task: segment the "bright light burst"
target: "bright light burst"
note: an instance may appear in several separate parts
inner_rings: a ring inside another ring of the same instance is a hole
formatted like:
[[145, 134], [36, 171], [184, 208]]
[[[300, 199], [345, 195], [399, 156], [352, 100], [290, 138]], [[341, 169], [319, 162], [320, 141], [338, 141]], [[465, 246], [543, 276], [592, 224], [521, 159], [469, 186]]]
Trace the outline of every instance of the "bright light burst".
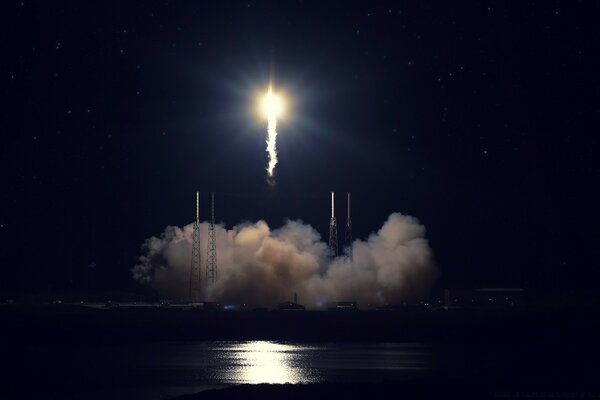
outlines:
[[263, 97], [262, 104], [262, 110], [264, 114], [267, 119], [276, 118], [283, 112], [283, 103], [282, 99], [274, 93], [270, 84], [267, 94]]

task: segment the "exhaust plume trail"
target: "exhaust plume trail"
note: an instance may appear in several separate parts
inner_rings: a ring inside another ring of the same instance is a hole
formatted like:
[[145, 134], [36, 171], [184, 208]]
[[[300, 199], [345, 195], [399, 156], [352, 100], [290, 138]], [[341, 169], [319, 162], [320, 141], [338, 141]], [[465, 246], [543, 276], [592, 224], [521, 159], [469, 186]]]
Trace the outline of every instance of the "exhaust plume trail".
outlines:
[[264, 115], [267, 119], [267, 147], [266, 151], [268, 152], [269, 160], [267, 168], [267, 180], [271, 185], [275, 184], [274, 178], [275, 168], [278, 162], [276, 143], [277, 131], [277, 118], [282, 110], [282, 102], [278, 96], [273, 91], [271, 84], [266, 95], [263, 99], [262, 107]]

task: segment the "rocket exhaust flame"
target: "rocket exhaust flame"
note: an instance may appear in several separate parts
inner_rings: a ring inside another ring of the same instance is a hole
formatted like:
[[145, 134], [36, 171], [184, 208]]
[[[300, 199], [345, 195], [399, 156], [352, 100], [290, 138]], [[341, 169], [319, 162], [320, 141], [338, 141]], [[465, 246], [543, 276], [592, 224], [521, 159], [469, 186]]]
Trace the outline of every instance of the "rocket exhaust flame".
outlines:
[[262, 102], [262, 110], [267, 120], [267, 141], [266, 139], [267, 146], [266, 151], [268, 152], [269, 160], [267, 168], [267, 181], [273, 186], [275, 182], [274, 179], [275, 168], [278, 161], [276, 144], [277, 130], [277, 118], [281, 113], [283, 109], [283, 105], [281, 99], [273, 92], [272, 85], [270, 85], [269, 89]]
[[269, 155], [269, 160], [267, 168], [268, 176], [272, 179], [274, 174], [274, 170], [277, 163], [278, 162], [276, 146], [276, 139], [277, 135], [276, 126], [277, 121], [275, 117], [269, 117], [268, 121], [267, 151]]

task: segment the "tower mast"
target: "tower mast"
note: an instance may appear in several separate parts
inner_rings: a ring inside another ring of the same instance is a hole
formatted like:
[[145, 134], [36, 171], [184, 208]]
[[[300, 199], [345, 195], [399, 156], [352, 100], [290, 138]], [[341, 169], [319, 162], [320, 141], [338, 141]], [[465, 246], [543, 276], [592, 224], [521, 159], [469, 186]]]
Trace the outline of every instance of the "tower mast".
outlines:
[[329, 241], [329, 247], [330, 257], [333, 258], [337, 257], [338, 253], [338, 247], [337, 228], [337, 224], [334, 211], [334, 192], [331, 192], [331, 218], [330, 222]]
[[345, 230], [345, 244], [344, 253], [346, 261], [353, 262], [353, 237], [351, 217], [350, 210], [350, 192], [348, 192], [347, 197], [347, 222]]
[[189, 302], [200, 301], [201, 281], [201, 269], [200, 236], [199, 201], [199, 193], [197, 190], [196, 195], [196, 217], [193, 228], [192, 241], [192, 249], [190, 269], [190, 273]]
[[211, 218], [208, 229], [207, 253], [206, 272], [206, 285], [215, 283], [217, 279], [217, 262], [216, 239], [215, 222], [214, 209], [215, 205], [214, 200], [214, 191], [211, 194]]

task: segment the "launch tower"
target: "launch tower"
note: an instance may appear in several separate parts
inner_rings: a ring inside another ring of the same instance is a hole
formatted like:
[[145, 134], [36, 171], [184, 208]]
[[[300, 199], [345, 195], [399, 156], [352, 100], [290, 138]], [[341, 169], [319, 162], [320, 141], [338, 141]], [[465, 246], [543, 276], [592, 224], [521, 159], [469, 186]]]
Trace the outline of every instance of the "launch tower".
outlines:
[[196, 219], [193, 226], [192, 243], [192, 249], [190, 269], [189, 294], [189, 301], [192, 302], [199, 301], [201, 293], [201, 270], [200, 237], [199, 205], [199, 192], [196, 192]]
[[344, 239], [345, 243], [344, 252], [345, 260], [351, 262], [353, 261], [353, 238], [351, 217], [350, 210], [350, 194], [348, 191], [347, 198], [347, 221], [345, 231], [345, 237]]
[[331, 218], [330, 222], [329, 241], [329, 254], [331, 258], [337, 257], [338, 253], [338, 247], [337, 228], [337, 224], [334, 211], [334, 192], [331, 192]]
[[214, 211], [214, 191], [211, 194], [211, 219], [208, 228], [207, 254], [206, 271], [206, 285], [213, 284], [217, 281], [217, 263], [216, 240], [215, 222]]

